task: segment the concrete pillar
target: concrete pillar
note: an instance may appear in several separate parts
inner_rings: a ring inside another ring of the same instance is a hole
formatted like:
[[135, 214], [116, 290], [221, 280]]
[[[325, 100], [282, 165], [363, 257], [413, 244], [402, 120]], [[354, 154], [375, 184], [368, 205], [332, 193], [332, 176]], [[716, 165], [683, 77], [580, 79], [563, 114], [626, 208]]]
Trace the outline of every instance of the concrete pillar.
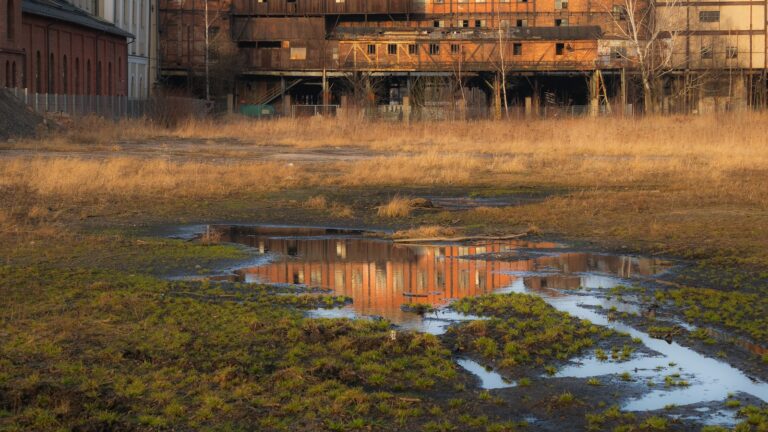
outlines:
[[494, 91], [493, 110], [493, 120], [501, 120], [501, 83], [500, 78], [497, 73], [494, 78], [493, 91]]
[[284, 94], [282, 98], [283, 104], [283, 115], [287, 117], [293, 115], [291, 106], [292, 108], [291, 96], [288, 94]]
[[531, 117], [533, 113], [532, 104], [532, 97], [525, 97], [525, 116], [527, 117]]
[[747, 87], [745, 83], [746, 77], [741, 75], [733, 78], [731, 103], [733, 111], [739, 111], [747, 109]]
[[410, 124], [411, 114], [411, 109], [410, 98], [409, 96], [405, 96], [404, 98], [403, 96], [402, 107], [402, 116], [403, 120], [406, 124]]
[[233, 114], [234, 112], [234, 96], [232, 93], [228, 93], [230, 94], [227, 94], [227, 110], [228, 114]]
[[466, 100], [463, 99], [459, 99], [457, 103], [458, 107], [458, 116], [460, 120], [465, 121], [466, 121], [467, 117], [467, 107]]
[[596, 69], [593, 73], [589, 83], [589, 110], [590, 116], [597, 116], [599, 113], [599, 96], [600, 88], [599, 73]]

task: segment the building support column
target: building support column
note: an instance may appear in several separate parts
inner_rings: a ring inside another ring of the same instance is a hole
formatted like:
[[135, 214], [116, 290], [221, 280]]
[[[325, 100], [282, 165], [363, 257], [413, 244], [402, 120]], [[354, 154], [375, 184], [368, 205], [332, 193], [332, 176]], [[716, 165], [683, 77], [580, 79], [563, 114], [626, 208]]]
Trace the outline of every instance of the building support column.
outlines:
[[599, 70], [593, 70], [592, 76], [589, 82], [589, 115], [593, 117], [597, 116], [599, 113], [599, 104], [600, 82]]
[[627, 104], [628, 100], [627, 95], [627, 90], [626, 69], [622, 67], [620, 75], [620, 101], [621, 107], [619, 111], [620, 115], [624, 116], [628, 114], [627, 109]]
[[493, 120], [497, 121], [501, 120], [501, 82], [499, 74], [495, 74], [494, 78], [493, 89], [494, 93], [493, 114]]

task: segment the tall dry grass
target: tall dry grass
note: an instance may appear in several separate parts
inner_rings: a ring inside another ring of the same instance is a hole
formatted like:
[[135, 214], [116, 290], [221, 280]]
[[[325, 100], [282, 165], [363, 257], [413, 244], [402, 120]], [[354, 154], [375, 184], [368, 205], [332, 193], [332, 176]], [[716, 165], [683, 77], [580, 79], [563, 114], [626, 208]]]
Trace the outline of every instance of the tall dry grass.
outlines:
[[[691, 200], [716, 200], [768, 207], [768, 188], [764, 187], [768, 166], [768, 114], [748, 112], [725, 116], [569, 119], [496, 122], [428, 122], [405, 124], [334, 119], [281, 119], [273, 121], [254, 121], [235, 117], [224, 121], [189, 121], [171, 129], [136, 121], [114, 124], [92, 119], [76, 125], [59, 140], [69, 146], [80, 146], [81, 150], [134, 140], [143, 143], [141, 158], [122, 156], [119, 150], [98, 160], [89, 156], [32, 158], [7, 157], [0, 160], [0, 185], [22, 185], [44, 195], [86, 196], [91, 195], [124, 195], [205, 196], [301, 186], [461, 185], [566, 187], [587, 190], [629, 187], [661, 192], [684, 192]], [[246, 162], [238, 159], [261, 154], [260, 146], [270, 144], [287, 145], [286, 153], [329, 147], [353, 147], [360, 150], [363, 159], [307, 163], [297, 158], [295, 166], [281, 162]], [[207, 144], [204, 148], [189, 139], [224, 139], [239, 143], [236, 153], [226, 144]], [[184, 151], [167, 158], [178, 141], [185, 142]], [[57, 146], [56, 139], [19, 145]]]

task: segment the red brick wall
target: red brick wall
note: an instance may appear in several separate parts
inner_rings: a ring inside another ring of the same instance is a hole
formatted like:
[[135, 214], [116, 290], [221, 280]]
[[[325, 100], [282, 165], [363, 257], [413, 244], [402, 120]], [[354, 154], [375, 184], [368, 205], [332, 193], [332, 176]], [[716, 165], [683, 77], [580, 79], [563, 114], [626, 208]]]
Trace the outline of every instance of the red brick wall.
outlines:
[[31, 91], [43, 93], [98, 95], [125, 95], [127, 91], [127, 40], [123, 38], [59, 21], [50, 20], [36, 15], [24, 14], [22, 18], [21, 41], [26, 53], [25, 80], [26, 87]]
[[[24, 57], [20, 44], [21, 34], [21, 0], [0, 0], [0, 87], [7, 86], [13, 87], [21, 85], [21, 77], [23, 73]], [[11, 27], [9, 32], [9, 23]]]

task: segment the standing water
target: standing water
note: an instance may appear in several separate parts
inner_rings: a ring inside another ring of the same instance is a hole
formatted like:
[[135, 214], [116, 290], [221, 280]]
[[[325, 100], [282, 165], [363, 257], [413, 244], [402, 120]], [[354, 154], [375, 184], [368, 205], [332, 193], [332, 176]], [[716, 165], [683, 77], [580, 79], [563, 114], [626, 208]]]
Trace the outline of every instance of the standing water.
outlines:
[[[625, 324], [613, 321], [596, 311], [596, 307], [638, 313], [638, 306], [609, 298], [602, 289], [635, 283], [655, 276], [670, 268], [670, 263], [657, 259], [574, 251], [559, 243], [516, 240], [483, 241], [469, 243], [403, 244], [365, 236], [363, 231], [316, 228], [265, 227], [219, 227], [222, 241], [244, 244], [258, 249], [266, 258], [262, 264], [236, 271], [241, 281], [299, 285], [330, 290], [334, 294], [352, 297], [353, 304], [341, 310], [315, 312], [316, 316], [349, 317], [377, 316], [385, 318], [404, 328], [441, 334], [449, 324], [459, 320], [478, 319], [443, 310], [423, 316], [402, 310], [404, 305], [423, 304], [439, 307], [447, 305], [451, 300], [490, 293], [517, 292], [540, 296], [556, 309], [630, 335], [658, 354], [653, 356], [639, 355], [627, 362], [604, 362], [591, 355], [576, 360], [559, 371], [556, 376], [581, 378], [619, 374], [629, 372], [637, 379], [655, 384], [654, 388], [637, 398], [626, 401], [622, 408], [629, 410], [656, 410], [671, 404], [682, 405], [723, 400], [731, 393], [744, 392], [768, 402], [768, 385], [752, 379], [726, 363], [706, 356], [673, 342], [667, 343]], [[479, 375], [490, 389], [508, 386], [492, 376], [484, 376], [473, 362], [461, 358], [460, 365]], [[679, 374], [690, 383], [688, 387], [664, 388], [664, 378], [671, 374]]]

